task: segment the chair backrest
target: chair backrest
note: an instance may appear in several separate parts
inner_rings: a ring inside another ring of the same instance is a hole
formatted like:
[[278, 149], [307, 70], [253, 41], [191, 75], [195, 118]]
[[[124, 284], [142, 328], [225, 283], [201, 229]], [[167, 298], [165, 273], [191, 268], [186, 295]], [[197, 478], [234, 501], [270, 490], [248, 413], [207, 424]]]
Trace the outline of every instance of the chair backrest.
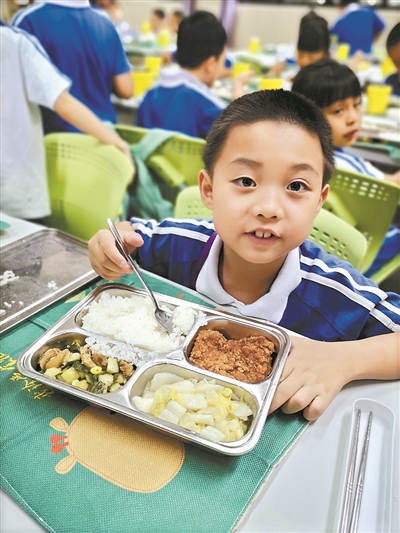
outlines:
[[355, 268], [359, 268], [367, 250], [367, 242], [364, 236], [356, 229], [327, 210], [322, 209], [314, 220], [312, 229], [308, 238], [319, 245], [326, 251], [345, 261], [350, 262]]
[[128, 184], [132, 177], [133, 169], [127, 158], [114, 146], [103, 144], [92, 136], [76, 133], [54, 133], [45, 136], [44, 140], [46, 153], [48, 184], [52, 212], [46, 221], [51, 227], [61, 230], [85, 241], [89, 240], [98, 230], [107, 227], [107, 218], [116, 219], [121, 212], [122, 200]]
[[379, 250], [394, 216], [398, 204], [400, 200], [400, 187], [387, 181], [347, 171], [336, 169], [330, 181], [330, 190], [327, 199], [324, 204], [324, 209], [328, 210], [361, 232], [367, 240], [367, 250], [360, 268], [361, 272], [365, 272], [373, 262]]
[[213, 212], [204, 205], [201, 199], [199, 188], [196, 184], [193, 186], [189, 186], [178, 193], [175, 204], [175, 209], [174, 214], [175, 218], [199, 218], [208, 220], [212, 220]]
[[[205, 140], [198, 138], [185, 135], [180, 133], [177, 133], [152, 152], [146, 160], [146, 165], [157, 173], [165, 182], [169, 187], [178, 188], [187, 185], [196, 185], [198, 177], [199, 170], [204, 167], [202, 158], [202, 154], [205, 144]], [[115, 130], [128, 144], [133, 145], [137, 144], [150, 130], [132, 126], [120, 125], [116, 125]]]
[[[357, 230], [331, 213], [322, 209], [315, 219], [313, 224], [313, 228], [308, 238], [317, 243], [326, 251], [344, 260], [349, 262], [357, 269], [365, 254], [367, 247], [367, 243], [365, 237]], [[198, 186], [192, 186], [184, 189], [179, 193], [176, 199], [174, 216], [177, 218], [200, 218], [212, 220], [212, 211], [205, 207], [201, 200], [200, 193]]]

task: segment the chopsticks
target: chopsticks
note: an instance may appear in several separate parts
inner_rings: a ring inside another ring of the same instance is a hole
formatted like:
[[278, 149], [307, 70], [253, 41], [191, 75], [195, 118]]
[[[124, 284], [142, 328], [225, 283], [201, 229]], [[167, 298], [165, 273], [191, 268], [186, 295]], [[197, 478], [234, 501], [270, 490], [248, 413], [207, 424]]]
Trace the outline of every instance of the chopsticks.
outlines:
[[351, 456], [346, 481], [346, 489], [342, 506], [341, 518], [339, 528], [339, 533], [355, 533], [357, 529], [361, 503], [362, 494], [364, 485], [366, 465], [371, 431], [373, 411], [369, 411], [368, 421], [363, 444], [359, 466], [356, 485], [356, 492], [353, 500], [353, 504], [351, 508], [351, 501], [353, 493], [355, 472], [356, 468], [357, 454], [360, 428], [361, 410], [357, 410], [356, 420], [353, 432], [351, 447]]

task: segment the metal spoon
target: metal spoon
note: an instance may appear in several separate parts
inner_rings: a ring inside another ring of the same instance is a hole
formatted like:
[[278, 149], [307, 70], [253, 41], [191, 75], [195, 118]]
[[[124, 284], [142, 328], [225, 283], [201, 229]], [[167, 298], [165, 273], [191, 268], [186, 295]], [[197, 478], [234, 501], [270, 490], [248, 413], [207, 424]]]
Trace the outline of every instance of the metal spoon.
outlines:
[[154, 304], [155, 308], [155, 317], [158, 323], [167, 331], [171, 333], [173, 328], [172, 323], [172, 313], [162, 310], [159, 306], [152, 291], [143, 277], [140, 268], [134, 259], [130, 256], [120, 235], [112, 220], [108, 218], [107, 221], [109, 228], [113, 235], [115, 240], [117, 249], [132, 266]]

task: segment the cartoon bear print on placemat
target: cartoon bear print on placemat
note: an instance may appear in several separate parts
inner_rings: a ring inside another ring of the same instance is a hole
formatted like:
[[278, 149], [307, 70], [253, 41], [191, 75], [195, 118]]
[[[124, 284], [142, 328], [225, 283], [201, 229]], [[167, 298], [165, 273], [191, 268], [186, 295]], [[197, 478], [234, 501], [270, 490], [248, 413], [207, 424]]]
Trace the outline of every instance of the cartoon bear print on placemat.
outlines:
[[177, 440], [152, 430], [141, 423], [124, 416], [88, 407], [79, 413], [69, 426], [61, 417], [53, 419], [49, 424], [55, 430], [65, 432], [66, 436], [54, 435], [50, 438], [52, 445], [51, 453], [60, 453], [65, 448], [69, 454], [56, 465], [55, 469], [58, 474], [67, 474], [77, 462], [86, 468], [110, 482], [127, 490], [143, 493], [155, 492], [163, 487], [173, 479], [179, 471], [184, 461], [185, 451], [184, 444]]

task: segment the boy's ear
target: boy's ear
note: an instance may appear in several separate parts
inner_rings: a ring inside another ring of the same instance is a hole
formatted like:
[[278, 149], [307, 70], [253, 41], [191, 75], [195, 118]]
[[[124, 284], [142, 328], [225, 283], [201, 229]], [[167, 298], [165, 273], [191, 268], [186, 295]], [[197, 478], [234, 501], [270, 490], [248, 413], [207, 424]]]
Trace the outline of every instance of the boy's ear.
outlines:
[[321, 209], [327, 197], [329, 192], [329, 188], [330, 188], [328, 184], [326, 184], [322, 189], [320, 198], [315, 216], [317, 216]]
[[199, 173], [198, 179], [201, 198], [203, 203], [207, 208], [211, 209], [213, 208], [212, 189], [212, 181], [209, 175], [206, 170], [202, 169]]

